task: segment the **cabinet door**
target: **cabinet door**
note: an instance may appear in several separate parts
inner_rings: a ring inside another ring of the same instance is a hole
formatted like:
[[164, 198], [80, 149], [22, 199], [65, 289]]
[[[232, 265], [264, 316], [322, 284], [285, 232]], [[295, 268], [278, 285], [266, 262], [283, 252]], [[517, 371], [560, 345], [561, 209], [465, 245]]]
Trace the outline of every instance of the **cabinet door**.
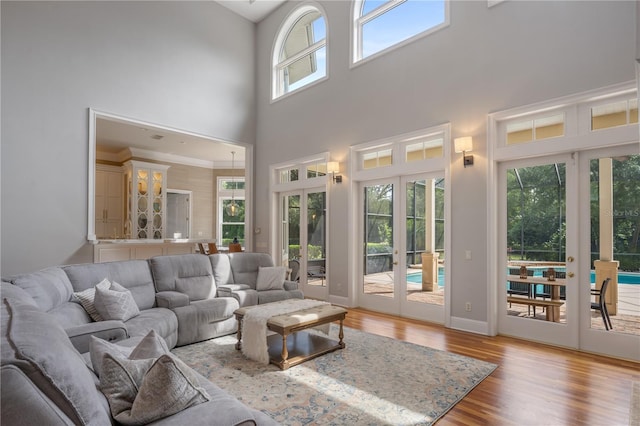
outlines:
[[95, 231], [97, 238], [123, 237], [123, 211], [124, 207], [123, 202], [123, 175], [121, 172], [100, 170], [96, 170], [95, 199]]
[[95, 233], [98, 238], [106, 238], [105, 231], [106, 231], [105, 222], [106, 196], [105, 192], [106, 172], [96, 170], [95, 179], [96, 179], [95, 188]]
[[108, 172], [105, 181], [106, 189], [105, 188], [106, 195], [105, 205], [106, 213], [105, 218], [108, 232], [113, 232], [117, 235], [122, 236], [124, 231], [122, 230], [123, 224], [123, 174], [116, 172]]

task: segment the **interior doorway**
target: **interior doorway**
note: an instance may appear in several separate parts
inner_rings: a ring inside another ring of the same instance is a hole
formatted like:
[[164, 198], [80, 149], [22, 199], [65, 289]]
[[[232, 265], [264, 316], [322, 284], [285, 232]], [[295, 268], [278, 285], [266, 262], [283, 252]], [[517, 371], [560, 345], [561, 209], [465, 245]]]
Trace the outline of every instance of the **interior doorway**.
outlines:
[[191, 207], [192, 191], [172, 189], [167, 189], [167, 238], [183, 239], [191, 237]]

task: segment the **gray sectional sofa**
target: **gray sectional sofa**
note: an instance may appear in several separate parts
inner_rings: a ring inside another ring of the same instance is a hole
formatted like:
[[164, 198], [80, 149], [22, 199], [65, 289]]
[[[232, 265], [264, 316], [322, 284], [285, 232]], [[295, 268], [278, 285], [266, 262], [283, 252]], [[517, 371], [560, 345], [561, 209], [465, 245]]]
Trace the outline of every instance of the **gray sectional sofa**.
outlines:
[[[53, 267], [3, 280], [0, 294], [2, 305], [1, 367], [2, 393], [1, 421], [3, 425], [28, 424], [118, 424], [110, 415], [108, 402], [98, 388], [99, 380], [92, 370], [88, 355], [93, 336], [126, 347], [133, 347], [152, 331], [163, 339], [168, 349], [236, 332], [237, 326], [233, 313], [238, 307], [292, 298], [304, 298], [295, 282], [284, 281], [282, 288], [261, 290], [258, 282], [261, 268], [275, 269], [270, 255], [262, 253], [232, 253], [207, 256], [198, 254], [156, 257], [152, 259]], [[247, 407], [198, 374], [198, 381], [210, 396], [210, 400], [159, 420], [152, 424], [266, 425], [275, 424], [267, 415]], [[135, 303], [137, 314], [124, 320], [110, 319], [95, 321], [78, 299], [78, 295], [93, 288], [104, 279], [117, 283], [130, 292]], [[42, 371], [39, 364], [54, 371]], [[60, 375], [61, 383], [56, 383], [56, 374]]]

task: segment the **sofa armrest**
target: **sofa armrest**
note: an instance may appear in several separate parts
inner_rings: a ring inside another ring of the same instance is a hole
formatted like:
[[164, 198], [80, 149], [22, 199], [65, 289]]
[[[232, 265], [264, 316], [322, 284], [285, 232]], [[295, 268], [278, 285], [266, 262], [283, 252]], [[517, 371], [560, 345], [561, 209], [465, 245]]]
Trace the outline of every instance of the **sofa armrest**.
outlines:
[[156, 293], [156, 303], [158, 307], [172, 309], [189, 305], [190, 301], [189, 296], [186, 294], [174, 291], [164, 291]]
[[284, 290], [289, 291], [294, 290], [298, 290], [299, 288], [298, 282], [294, 281], [285, 280], [284, 283]]
[[74, 347], [81, 353], [89, 352], [91, 337], [92, 335], [107, 341], [114, 342], [125, 339], [129, 337], [127, 329], [123, 322], [115, 320], [93, 322], [65, 329], [66, 332]]
[[241, 307], [257, 305], [258, 303], [258, 292], [249, 286], [245, 284], [230, 284], [217, 287], [217, 297], [232, 297], [236, 299]]

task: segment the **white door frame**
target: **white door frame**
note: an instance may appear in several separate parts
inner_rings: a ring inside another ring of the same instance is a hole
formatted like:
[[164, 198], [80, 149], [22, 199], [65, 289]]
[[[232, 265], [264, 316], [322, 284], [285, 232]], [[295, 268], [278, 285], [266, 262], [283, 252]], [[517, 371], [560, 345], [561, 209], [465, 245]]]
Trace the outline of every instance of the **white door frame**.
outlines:
[[[581, 277], [576, 263], [566, 262], [567, 279], [565, 307], [566, 311], [566, 324], [511, 316], [507, 314], [506, 288], [507, 278], [507, 257], [506, 234], [507, 229], [506, 188], [506, 170], [514, 168], [520, 168], [557, 163], [566, 163], [566, 183], [565, 187], [566, 215], [566, 256], [578, 257], [578, 223], [576, 219], [578, 215], [577, 163], [576, 154], [558, 154], [549, 156], [509, 161], [498, 164], [498, 241], [497, 245], [498, 259], [497, 287], [498, 291], [498, 330], [500, 334], [508, 335], [549, 344], [574, 348], [578, 348], [578, 289]], [[574, 276], [570, 277], [572, 272]]]
[[[307, 250], [308, 236], [307, 203], [307, 194], [324, 192], [326, 197], [328, 196], [325, 185], [320, 187], [306, 188], [282, 192], [278, 193], [278, 206], [282, 206], [283, 197], [300, 196], [300, 256], [299, 285], [306, 297], [322, 300], [326, 300], [328, 296], [328, 290], [327, 271], [325, 271], [325, 285], [321, 286], [309, 285], [307, 279], [307, 267], [308, 255]], [[279, 227], [279, 251], [282, 255], [278, 262], [283, 263], [288, 259], [284, 259], [285, 249], [282, 245], [285, 242], [281, 239], [284, 234], [282, 212], [279, 207], [278, 219]], [[325, 246], [327, 245], [328, 215], [326, 215], [324, 231], [325, 233]], [[328, 269], [327, 259], [325, 258], [326, 269]], [[325, 197], [325, 203], [329, 202]], [[287, 232], [287, 239], [290, 237]]]
[[[579, 295], [580, 317], [579, 337], [580, 349], [590, 352], [596, 352], [615, 357], [640, 361], [640, 335], [600, 330], [591, 328], [590, 292], [581, 291]], [[640, 155], [637, 143], [610, 148], [586, 151], [581, 154], [579, 164], [581, 180], [580, 185], [580, 212], [590, 212], [590, 187], [589, 183], [590, 160], [597, 158], [622, 156], [631, 154]], [[590, 256], [591, 226], [589, 214], [581, 214], [580, 219], [580, 237], [581, 243], [579, 255], [579, 266], [583, 276], [590, 277]]]
[[[450, 262], [445, 262], [445, 292], [443, 305], [429, 304], [406, 300], [407, 288], [406, 273], [407, 269], [406, 258], [406, 221], [402, 219], [406, 217], [406, 186], [408, 182], [444, 177], [444, 172], [430, 172], [403, 176], [399, 176], [358, 182], [357, 196], [359, 213], [356, 217], [360, 218], [357, 224], [358, 233], [357, 255], [360, 260], [357, 264], [357, 298], [360, 306], [377, 311], [441, 324], [445, 323], [445, 313], [450, 294], [449, 273]], [[364, 256], [364, 234], [363, 214], [364, 208], [364, 187], [388, 182], [394, 185], [393, 202], [394, 227], [393, 244], [394, 248], [393, 259], [398, 263], [394, 265], [394, 298], [389, 298], [364, 294], [362, 284], [364, 272], [362, 260]], [[445, 177], [445, 254], [449, 252], [449, 244], [450, 240], [448, 222], [448, 181]]]

